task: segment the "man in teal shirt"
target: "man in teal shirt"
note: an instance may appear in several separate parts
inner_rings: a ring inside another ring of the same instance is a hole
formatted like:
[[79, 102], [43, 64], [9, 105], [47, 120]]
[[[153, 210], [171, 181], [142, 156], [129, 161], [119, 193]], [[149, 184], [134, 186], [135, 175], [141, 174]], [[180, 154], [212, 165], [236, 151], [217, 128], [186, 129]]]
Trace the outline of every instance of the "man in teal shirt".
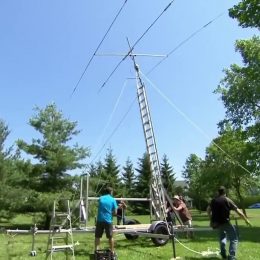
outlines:
[[99, 250], [100, 240], [105, 229], [106, 237], [108, 238], [109, 242], [110, 249], [114, 254], [114, 250], [113, 229], [113, 215], [116, 215], [117, 209], [117, 205], [116, 201], [112, 196], [113, 190], [110, 186], [105, 189], [104, 195], [99, 198], [98, 214], [95, 232], [95, 250]]

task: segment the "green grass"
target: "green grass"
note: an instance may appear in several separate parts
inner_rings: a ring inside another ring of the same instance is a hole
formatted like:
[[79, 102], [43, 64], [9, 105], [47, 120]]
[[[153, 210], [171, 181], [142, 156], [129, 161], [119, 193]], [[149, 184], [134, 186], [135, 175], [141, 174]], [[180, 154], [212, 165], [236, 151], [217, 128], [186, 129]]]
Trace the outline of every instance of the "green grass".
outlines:
[[[149, 238], [140, 237], [135, 240], [126, 240], [123, 234], [119, 234], [115, 236], [116, 244], [116, 250], [119, 260], [152, 260], [169, 259], [173, 258], [173, 248], [170, 240], [167, 245], [161, 247], [156, 247]], [[32, 249], [32, 235], [9, 235], [5, 233], [0, 233], [0, 259], [6, 260], [41, 259], [45, 259], [45, 253], [47, 245], [47, 241], [48, 235], [36, 235], [35, 248], [37, 255], [34, 257], [29, 256]], [[253, 225], [252, 228], [246, 226], [243, 220], [239, 219], [238, 221], [240, 240], [237, 255], [237, 259], [255, 260], [260, 258], [260, 210], [256, 209], [247, 211], [250, 220]], [[177, 256], [187, 260], [204, 259], [199, 253], [207, 250], [216, 251], [218, 247], [217, 233], [213, 230], [208, 232], [195, 232], [195, 237], [192, 239], [186, 239], [184, 234], [177, 234], [177, 238], [179, 242], [175, 242]], [[73, 235], [74, 241], [78, 241], [79, 245], [75, 246], [75, 255], [77, 260], [89, 259], [89, 255], [94, 251], [94, 234], [82, 233]], [[8, 227], [12, 226], [12, 229], [24, 227], [29, 227], [32, 220], [31, 215], [25, 216], [18, 216], [10, 223], [0, 223], [1, 227]], [[196, 211], [193, 211], [193, 226], [208, 227], [209, 222], [205, 213], [200, 214]], [[148, 223], [148, 216], [137, 216], [128, 218], [132, 219], [136, 219], [142, 223]], [[64, 253], [59, 252], [54, 254], [54, 259], [61, 260], [66, 259]], [[108, 248], [107, 240], [104, 237], [101, 242], [102, 248]], [[220, 259], [220, 257], [207, 257], [209, 260]]]

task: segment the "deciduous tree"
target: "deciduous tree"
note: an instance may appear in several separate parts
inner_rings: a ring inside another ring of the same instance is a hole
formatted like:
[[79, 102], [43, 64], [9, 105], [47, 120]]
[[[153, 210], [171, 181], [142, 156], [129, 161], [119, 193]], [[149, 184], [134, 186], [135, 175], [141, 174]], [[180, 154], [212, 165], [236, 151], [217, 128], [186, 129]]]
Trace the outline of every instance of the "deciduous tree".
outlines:
[[[225, 69], [225, 76], [216, 90], [221, 96], [221, 99], [225, 107], [226, 111], [225, 119], [221, 121], [219, 125], [222, 132], [228, 122], [235, 130], [237, 129], [245, 131], [247, 138], [247, 142], [250, 142], [252, 146], [254, 146], [252, 153], [254, 155], [255, 167], [254, 172], [260, 174], [259, 167], [260, 169], [260, 40], [259, 36], [255, 36], [250, 39], [242, 40], [238, 40], [236, 43], [236, 50], [242, 55], [243, 66], [232, 64], [229, 69]], [[243, 0], [229, 10], [229, 13], [232, 18], [237, 19], [242, 27], [255, 27], [260, 30], [260, 8], [259, 1], [253, 0]]]
[[182, 175], [186, 181], [188, 185], [188, 193], [189, 197], [193, 199], [193, 204], [200, 210], [205, 209], [205, 203], [208, 192], [208, 191], [207, 187], [203, 184], [202, 180], [203, 172], [203, 160], [200, 158], [195, 154], [191, 154], [187, 159], [184, 166], [182, 173]]
[[[223, 185], [233, 190], [235, 195], [241, 206], [244, 210], [244, 198], [247, 190], [248, 190], [258, 181], [258, 177], [253, 170], [255, 165], [251, 163], [253, 147], [251, 143], [247, 141], [247, 138], [244, 132], [240, 130], [235, 131], [228, 127], [219, 137], [214, 139], [214, 141], [207, 149], [206, 153], [204, 181], [208, 186], [213, 188], [213, 186], [215, 191], [219, 185]], [[216, 186], [214, 187], [211, 183], [212, 183]]]
[[236, 5], [229, 9], [229, 15], [233, 18], [235, 18], [239, 21], [239, 25], [243, 27], [255, 27], [259, 29], [260, 27], [260, 8], [259, 1], [257, 0], [242, 0]]

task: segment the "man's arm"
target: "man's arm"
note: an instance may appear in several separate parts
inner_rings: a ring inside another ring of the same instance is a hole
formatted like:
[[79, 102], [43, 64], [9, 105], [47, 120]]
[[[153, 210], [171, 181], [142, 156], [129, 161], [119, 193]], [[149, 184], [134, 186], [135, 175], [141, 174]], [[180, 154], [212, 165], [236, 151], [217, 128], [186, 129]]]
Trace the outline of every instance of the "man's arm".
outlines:
[[182, 205], [181, 205], [177, 207], [173, 206], [173, 209], [177, 211], [180, 211], [182, 209]]
[[209, 216], [210, 219], [211, 215], [211, 208], [209, 204], [206, 210], [207, 211], [207, 215]]
[[117, 211], [118, 207], [117, 203], [114, 199], [113, 205], [114, 203], [113, 208], [113, 215], [116, 216], [117, 215]]
[[122, 202], [123, 208], [126, 209], [127, 207], [126, 203], [123, 201]]
[[244, 214], [241, 209], [239, 209], [231, 199], [227, 198], [227, 199], [229, 203], [230, 209], [234, 210], [240, 217], [244, 219], [247, 225], [251, 226], [251, 224], [247, 218]]
[[241, 209], [237, 208], [235, 210], [238, 215], [245, 220], [246, 224], [250, 226], [251, 226], [251, 224], [247, 217], [245, 216]]

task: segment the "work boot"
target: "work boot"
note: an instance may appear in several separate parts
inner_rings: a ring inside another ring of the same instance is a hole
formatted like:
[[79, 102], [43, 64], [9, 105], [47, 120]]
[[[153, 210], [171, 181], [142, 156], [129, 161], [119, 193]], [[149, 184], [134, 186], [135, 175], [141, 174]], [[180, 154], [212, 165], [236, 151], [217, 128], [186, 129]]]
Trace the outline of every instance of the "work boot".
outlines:
[[220, 253], [223, 260], [224, 259], [228, 259], [226, 253]]
[[118, 258], [117, 259], [117, 254], [114, 252], [112, 255], [112, 259], [110, 260], [117, 260]]

